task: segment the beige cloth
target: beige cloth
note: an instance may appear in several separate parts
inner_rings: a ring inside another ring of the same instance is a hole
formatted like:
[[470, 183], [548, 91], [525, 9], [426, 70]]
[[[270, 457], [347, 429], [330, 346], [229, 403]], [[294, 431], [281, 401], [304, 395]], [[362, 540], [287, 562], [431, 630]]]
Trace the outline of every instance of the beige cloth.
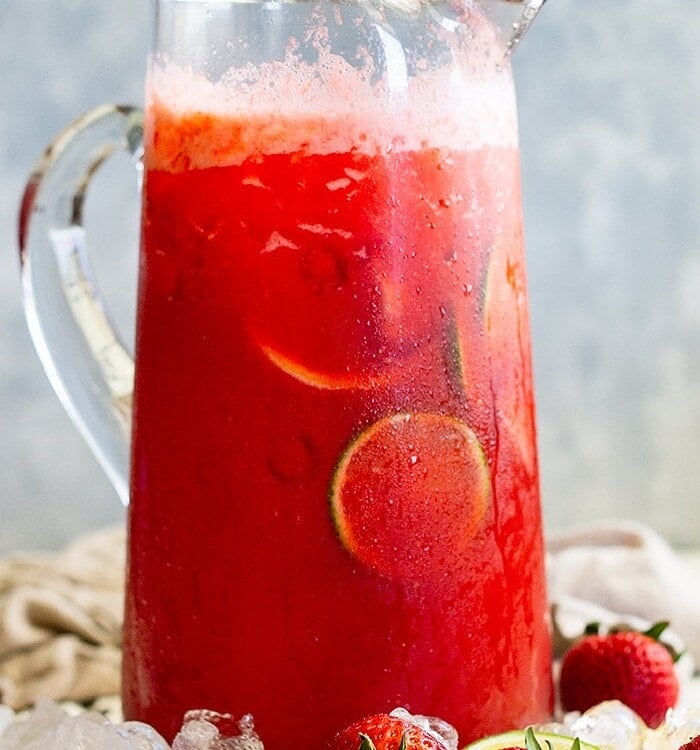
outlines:
[[125, 536], [123, 529], [110, 529], [83, 537], [59, 554], [17, 554], [0, 562], [0, 701], [17, 710], [32, 705], [41, 694], [60, 699], [88, 701], [99, 696], [119, 692]]
[[[17, 555], [0, 563], [0, 700], [16, 709], [32, 705], [40, 695], [84, 702], [119, 691], [124, 554], [125, 539], [123, 529], [112, 529], [84, 537], [59, 554]], [[627, 622], [636, 626], [667, 619], [692, 654], [700, 660], [700, 577], [655, 532], [639, 523], [609, 522], [547, 535], [548, 575], [555, 625], [556, 645], [560, 651], [579, 634], [587, 621], [595, 620], [610, 624]], [[692, 669], [692, 661], [685, 660], [685, 671]]]
[[605, 625], [627, 622], [636, 628], [662, 620], [671, 621], [671, 642], [677, 636], [675, 645], [684, 645], [696, 661], [700, 661], [700, 579], [697, 573], [698, 563], [675, 552], [661, 536], [645, 525], [629, 521], [608, 521], [549, 535], [547, 539], [549, 596], [552, 602], [555, 627], [555, 646], [563, 651], [571, 638], [579, 634], [587, 621], [598, 621]]

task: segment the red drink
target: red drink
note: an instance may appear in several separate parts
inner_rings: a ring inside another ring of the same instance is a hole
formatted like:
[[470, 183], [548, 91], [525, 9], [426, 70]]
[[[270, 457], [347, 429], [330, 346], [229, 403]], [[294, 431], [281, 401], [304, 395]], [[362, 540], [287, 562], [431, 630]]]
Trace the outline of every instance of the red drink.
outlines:
[[550, 648], [546, 616], [517, 154], [513, 140], [474, 141], [407, 122], [400, 136], [384, 139], [384, 126], [361, 112], [296, 111], [289, 114], [176, 105], [154, 88], [148, 115], [144, 224], [139, 305], [124, 699], [126, 713], [173, 735], [186, 709], [201, 707], [237, 714], [252, 713], [266, 749], [319, 748], [336, 731], [362, 716], [400, 706], [443, 718], [457, 726], [462, 744], [482, 735], [547, 719], [551, 703]]

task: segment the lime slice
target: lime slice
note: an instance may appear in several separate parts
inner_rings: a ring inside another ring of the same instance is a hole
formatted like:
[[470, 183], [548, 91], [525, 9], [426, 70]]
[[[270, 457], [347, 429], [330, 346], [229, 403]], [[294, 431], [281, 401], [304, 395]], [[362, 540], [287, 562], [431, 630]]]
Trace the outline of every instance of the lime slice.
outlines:
[[331, 513], [341, 543], [353, 556], [375, 571], [399, 580], [434, 580], [447, 577], [453, 568], [468, 557], [470, 544], [482, 526], [491, 497], [491, 478], [484, 453], [474, 433], [467, 424], [451, 416], [431, 413], [401, 413], [386, 417], [373, 424], [351, 442], [341, 457], [331, 483], [330, 494]]
[[532, 401], [532, 384], [529, 321], [528, 315], [524, 264], [519, 242], [513, 237], [511, 242], [502, 241], [493, 248], [487, 272], [484, 294], [483, 321], [492, 369], [492, 382], [498, 418], [505, 426], [519, 453], [524, 468], [532, 475], [536, 469], [534, 415]]
[[[468, 745], [464, 750], [504, 750], [508, 748], [526, 748], [526, 730], [517, 730], [487, 737]], [[533, 731], [534, 736], [542, 750], [571, 750], [576, 738], [547, 732], [541, 732]], [[580, 750], [600, 750], [596, 746], [579, 740]]]
[[379, 375], [338, 373], [326, 373], [311, 368], [285, 355], [266, 345], [260, 344], [260, 348], [270, 361], [286, 374], [308, 386], [328, 390], [341, 390], [348, 389], [363, 390], [372, 389], [385, 384], [390, 380], [391, 371]]

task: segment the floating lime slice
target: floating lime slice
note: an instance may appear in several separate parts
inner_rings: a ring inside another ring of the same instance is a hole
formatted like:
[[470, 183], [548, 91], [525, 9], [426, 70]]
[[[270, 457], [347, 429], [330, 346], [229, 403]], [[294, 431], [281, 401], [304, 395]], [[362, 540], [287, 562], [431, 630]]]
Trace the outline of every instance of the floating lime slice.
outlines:
[[369, 427], [350, 443], [340, 459], [331, 484], [330, 495], [331, 512], [340, 541], [347, 550], [364, 564], [385, 575], [402, 580], [433, 580], [447, 575], [457, 562], [466, 558], [470, 543], [482, 526], [491, 497], [491, 478], [484, 453], [474, 433], [466, 423], [452, 416], [430, 413], [402, 413], [385, 417]]
[[524, 467], [530, 474], [534, 474], [536, 468], [535, 437], [532, 397], [530, 338], [524, 262], [516, 240], [510, 246], [505, 240], [493, 248], [485, 281], [482, 317], [492, 369], [492, 384], [497, 412], [519, 453]]
[[311, 368], [279, 352], [275, 351], [272, 347], [260, 344], [261, 349], [271, 362], [288, 375], [308, 386], [329, 390], [339, 390], [348, 389], [365, 390], [383, 386], [390, 379], [390, 372], [380, 375], [370, 375], [335, 373], [325, 373]]

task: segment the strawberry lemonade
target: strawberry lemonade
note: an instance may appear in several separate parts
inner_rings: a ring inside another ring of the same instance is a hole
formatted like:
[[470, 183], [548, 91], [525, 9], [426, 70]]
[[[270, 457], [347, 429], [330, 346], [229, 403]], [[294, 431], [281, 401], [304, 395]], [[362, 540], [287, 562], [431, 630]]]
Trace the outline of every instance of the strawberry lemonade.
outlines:
[[335, 732], [363, 716], [403, 706], [414, 712], [439, 716], [456, 726], [462, 742], [547, 718], [551, 707], [550, 652], [543, 569], [514, 103], [509, 72], [466, 63], [412, 76], [398, 96], [326, 50], [315, 63], [283, 60], [211, 81], [162, 60], [151, 71], [147, 114], [143, 235], [139, 303], [124, 690], [126, 716], [146, 720], [170, 737], [190, 707], [252, 715], [267, 750], [320, 749]]

